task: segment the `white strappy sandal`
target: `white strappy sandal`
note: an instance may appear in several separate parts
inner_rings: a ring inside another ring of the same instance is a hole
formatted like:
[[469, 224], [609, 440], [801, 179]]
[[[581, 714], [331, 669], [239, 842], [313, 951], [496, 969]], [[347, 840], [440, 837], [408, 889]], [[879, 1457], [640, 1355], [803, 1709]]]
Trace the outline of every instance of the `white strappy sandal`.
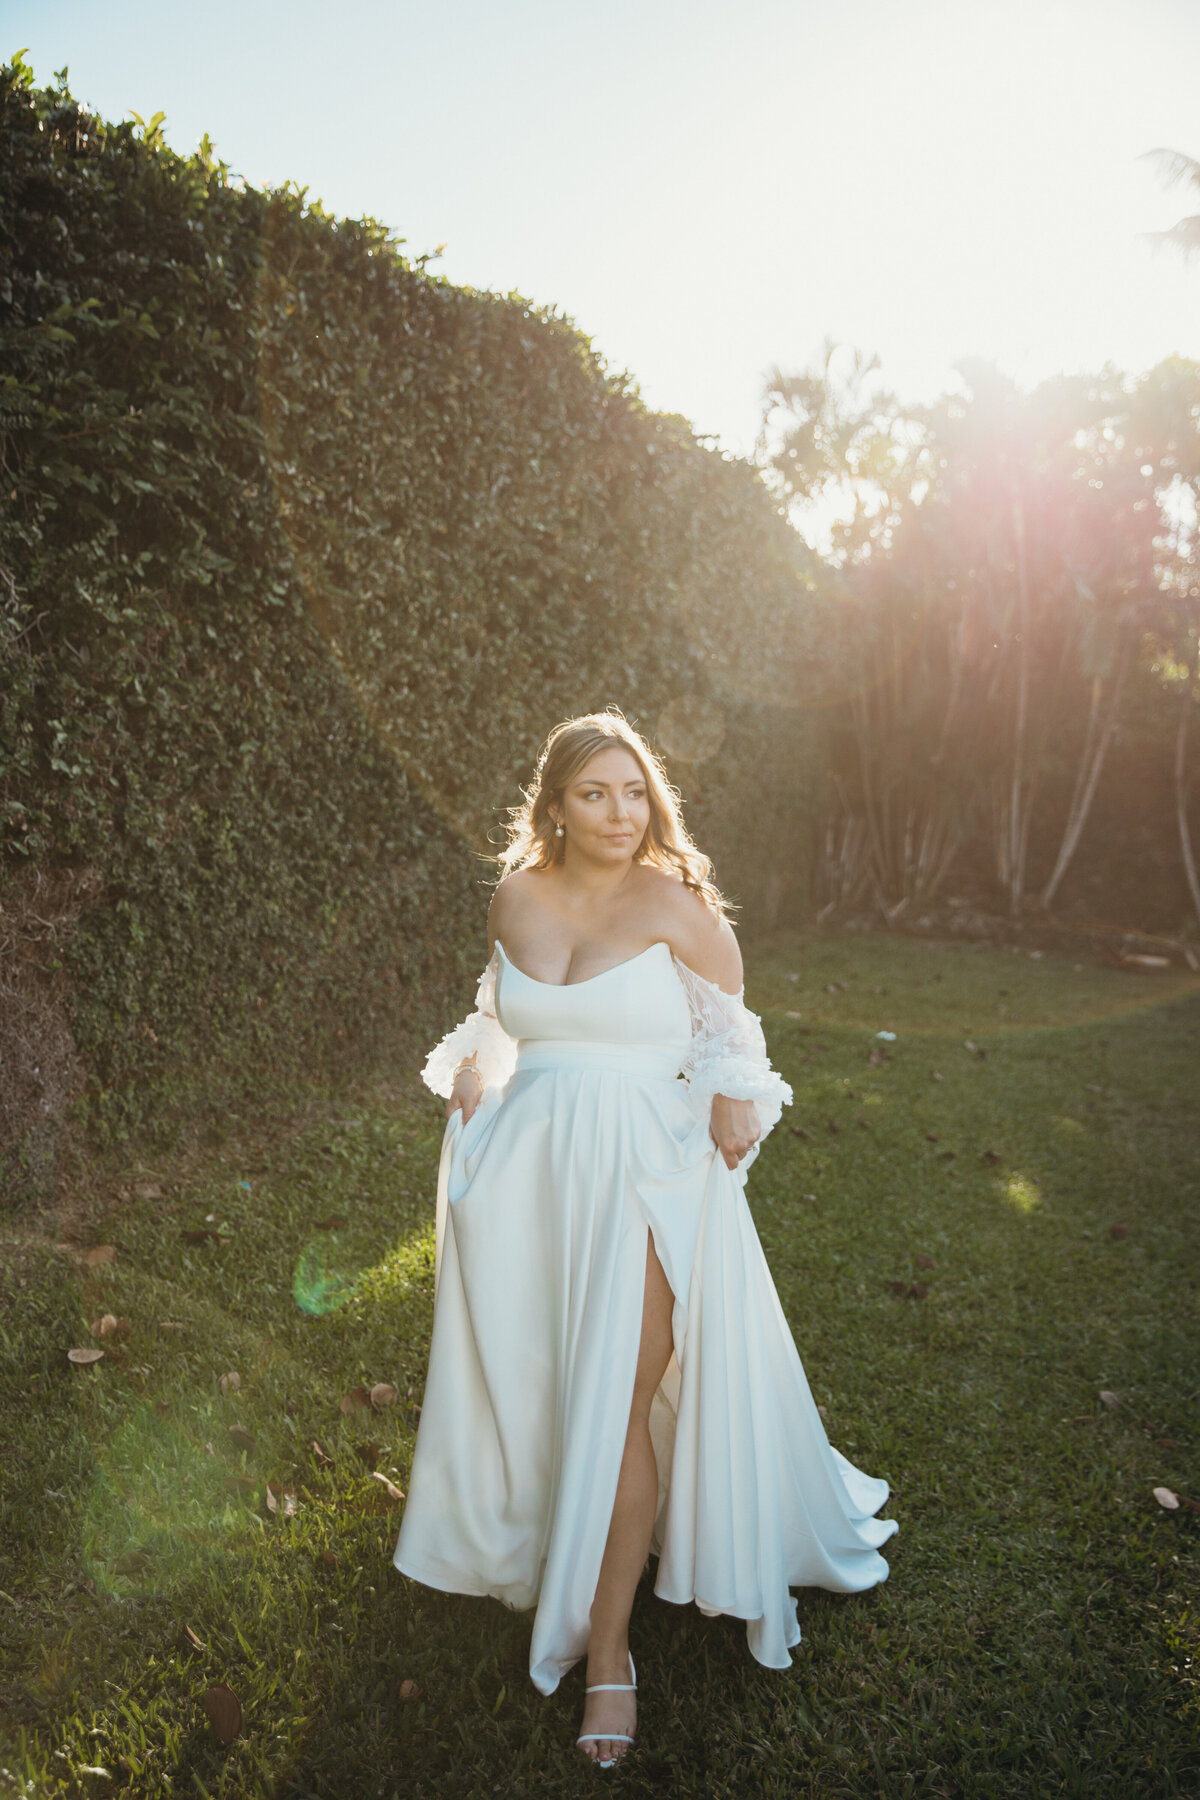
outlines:
[[[629, 1657], [631, 1682], [623, 1684], [610, 1683], [593, 1685], [585, 1688], [585, 1695], [600, 1691], [635, 1691], [637, 1686], [634, 1662], [631, 1653]], [[635, 1742], [633, 1737], [627, 1734], [609, 1731], [581, 1734], [576, 1741], [577, 1746], [589, 1741], [606, 1741], [624, 1742], [631, 1745]], [[613, 1757], [606, 1760], [597, 1759], [597, 1766], [602, 1769], [609, 1769], [622, 1759]]]

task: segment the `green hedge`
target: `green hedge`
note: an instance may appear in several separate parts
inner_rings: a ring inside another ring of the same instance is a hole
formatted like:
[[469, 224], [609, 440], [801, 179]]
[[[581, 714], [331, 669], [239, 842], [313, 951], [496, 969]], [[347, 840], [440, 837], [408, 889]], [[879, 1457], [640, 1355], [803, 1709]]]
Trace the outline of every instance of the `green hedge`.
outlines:
[[750, 929], [799, 917], [807, 903], [813, 745], [804, 699], [822, 641], [814, 570], [750, 467], [709, 450], [680, 418], [651, 414], [567, 320], [524, 301], [454, 288], [409, 259], [377, 221], [334, 219], [292, 187], [266, 193], [238, 185], [207, 152], [180, 158], [150, 129], [93, 119], [58, 85], [38, 90], [21, 60], [0, 71], [0, 305], [6, 370], [0, 390], [2, 664], [0, 668], [0, 905], [37, 868], [77, 868], [102, 883], [70, 939], [71, 1025], [88, 1071], [87, 1113], [103, 1139], [167, 1128], [181, 1105], [226, 1104], [248, 1078], [285, 1080], [295, 1067], [377, 1060], [460, 1007], [479, 957], [488, 849], [545, 733], [562, 715], [615, 702], [666, 752], [696, 833]]

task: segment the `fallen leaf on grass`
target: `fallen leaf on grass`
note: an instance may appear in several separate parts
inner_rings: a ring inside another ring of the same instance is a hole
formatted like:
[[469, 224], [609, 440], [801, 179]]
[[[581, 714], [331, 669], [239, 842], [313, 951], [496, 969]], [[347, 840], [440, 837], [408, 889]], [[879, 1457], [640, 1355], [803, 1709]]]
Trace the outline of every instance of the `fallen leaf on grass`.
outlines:
[[247, 1455], [254, 1454], [258, 1449], [257, 1443], [253, 1436], [241, 1426], [236, 1424], [227, 1427], [228, 1436], [233, 1444]]
[[339, 1411], [344, 1415], [349, 1415], [355, 1411], [367, 1408], [371, 1403], [371, 1392], [364, 1386], [359, 1386], [346, 1393], [339, 1402]]
[[796, 1136], [803, 1139], [807, 1139], [811, 1136], [806, 1128], [794, 1124], [790, 1129], [792, 1135]]
[[145, 1201], [158, 1200], [165, 1197], [165, 1190], [158, 1182], [150, 1181], [140, 1181], [134, 1183], [132, 1190], [134, 1198]]
[[150, 1554], [141, 1550], [133, 1550], [125, 1553], [115, 1560], [112, 1566], [114, 1573], [121, 1576], [134, 1577], [144, 1574], [151, 1564]]
[[401, 1702], [420, 1697], [421, 1692], [420, 1686], [413, 1680], [407, 1679], [400, 1684], [398, 1691], [398, 1697]]
[[284, 1486], [276, 1480], [269, 1480], [266, 1487], [266, 1503], [270, 1513], [277, 1513], [284, 1517], [295, 1517], [298, 1504], [294, 1490]]
[[981, 1153], [981, 1160], [991, 1164], [996, 1164], [1001, 1160], [1000, 1153], [991, 1149], [987, 1149]]
[[70, 1348], [67, 1353], [69, 1361], [78, 1366], [91, 1366], [103, 1358], [105, 1354], [103, 1350], [92, 1347]]
[[1119, 1407], [1121, 1403], [1116, 1393], [1110, 1390], [1100, 1390], [1098, 1396], [1103, 1405], [1111, 1409]]
[[344, 1228], [346, 1223], [345, 1219], [340, 1217], [333, 1217], [327, 1220], [317, 1221], [313, 1229], [327, 1231], [336, 1231]]
[[1166, 1487], [1155, 1487], [1153, 1491], [1154, 1496], [1162, 1507], [1169, 1510], [1176, 1510], [1181, 1507], [1193, 1511], [1200, 1512], [1200, 1501], [1184, 1494], [1177, 1493]]
[[940, 1135], [933, 1132], [927, 1132], [925, 1135], [928, 1142], [935, 1143], [940, 1142]]
[[219, 1391], [223, 1394], [238, 1391], [240, 1387], [240, 1374], [234, 1370], [220, 1376], [218, 1382]]
[[181, 1228], [180, 1234], [184, 1241], [194, 1245], [201, 1244], [208, 1240], [220, 1241], [220, 1233], [208, 1227], [199, 1228]]
[[333, 1466], [334, 1458], [326, 1452], [318, 1440], [312, 1440], [312, 1450], [319, 1465], [323, 1467]]
[[320, 1560], [328, 1566], [335, 1567], [339, 1566], [339, 1560], [335, 1552], [329, 1549], [325, 1549], [320, 1552]]
[[379, 1409], [396, 1404], [398, 1397], [398, 1391], [396, 1387], [387, 1383], [377, 1383], [370, 1389], [370, 1400], [372, 1407]]
[[927, 1297], [928, 1291], [926, 1284], [920, 1281], [910, 1282], [902, 1280], [892, 1280], [889, 1284], [890, 1291], [898, 1297], [923, 1298]]
[[1129, 1234], [1131, 1228], [1127, 1223], [1119, 1222], [1110, 1225], [1108, 1229], [1108, 1234], [1110, 1238], [1117, 1239], [1123, 1238]]
[[926, 1253], [917, 1253], [914, 1258], [915, 1266], [921, 1268], [932, 1270], [936, 1270], [937, 1264], [933, 1258]]
[[381, 1484], [388, 1498], [392, 1503], [397, 1504], [403, 1501], [404, 1496], [400, 1489], [384, 1474], [379, 1471], [374, 1471], [371, 1477]]
[[380, 1454], [380, 1446], [375, 1440], [356, 1446], [355, 1453], [370, 1469], [374, 1470], [378, 1462]]
[[207, 1689], [202, 1698], [202, 1702], [213, 1726], [218, 1740], [225, 1745], [232, 1743], [240, 1734], [242, 1723], [242, 1708], [239, 1699], [228, 1685], [220, 1683]]
[[104, 1244], [92, 1248], [87, 1251], [84, 1260], [88, 1266], [93, 1267], [112, 1262], [116, 1256], [116, 1247], [110, 1244]]
[[103, 1338], [114, 1334], [118, 1329], [118, 1320], [116, 1316], [110, 1313], [106, 1313], [92, 1322], [89, 1328], [93, 1336]]
[[189, 1625], [185, 1624], [181, 1628], [179, 1636], [182, 1648], [202, 1651], [205, 1647], [203, 1642]]

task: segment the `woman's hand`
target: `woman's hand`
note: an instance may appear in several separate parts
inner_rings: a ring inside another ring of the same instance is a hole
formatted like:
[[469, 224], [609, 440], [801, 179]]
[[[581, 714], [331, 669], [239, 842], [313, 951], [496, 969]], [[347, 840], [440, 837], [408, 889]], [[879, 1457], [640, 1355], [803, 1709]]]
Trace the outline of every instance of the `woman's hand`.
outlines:
[[713, 1100], [710, 1119], [710, 1134], [723, 1156], [728, 1168], [734, 1169], [746, 1153], [758, 1140], [762, 1133], [756, 1107], [753, 1101], [733, 1099], [718, 1093]]
[[456, 1108], [461, 1110], [463, 1126], [468, 1123], [481, 1099], [484, 1085], [481, 1075], [477, 1072], [474, 1052], [472, 1057], [456, 1076], [447, 1105], [446, 1117], [448, 1121]]

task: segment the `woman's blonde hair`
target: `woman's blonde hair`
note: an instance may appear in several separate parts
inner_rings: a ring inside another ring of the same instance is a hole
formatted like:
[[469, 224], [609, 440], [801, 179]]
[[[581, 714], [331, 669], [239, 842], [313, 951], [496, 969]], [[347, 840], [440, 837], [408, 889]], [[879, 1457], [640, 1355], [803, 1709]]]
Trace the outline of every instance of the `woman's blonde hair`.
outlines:
[[712, 880], [712, 862], [694, 843], [682, 819], [680, 791], [670, 782], [660, 758], [613, 703], [604, 711], [575, 716], [553, 727], [539, 753], [534, 781], [524, 792], [523, 805], [508, 808], [508, 845], [498, 857], [500, 879], [517, 870], [547, 868], [564, 859], [566, 841], [555, 836], [555, 824], [549, 809], [552, 801], [561, 803], [565, 789], [597, 752], [616, 745], [628, 750], [642, 769], [650, 805], [650, 819], [634, 859], [676, 874], [720, 917], [727, 917], [729, 905]]

